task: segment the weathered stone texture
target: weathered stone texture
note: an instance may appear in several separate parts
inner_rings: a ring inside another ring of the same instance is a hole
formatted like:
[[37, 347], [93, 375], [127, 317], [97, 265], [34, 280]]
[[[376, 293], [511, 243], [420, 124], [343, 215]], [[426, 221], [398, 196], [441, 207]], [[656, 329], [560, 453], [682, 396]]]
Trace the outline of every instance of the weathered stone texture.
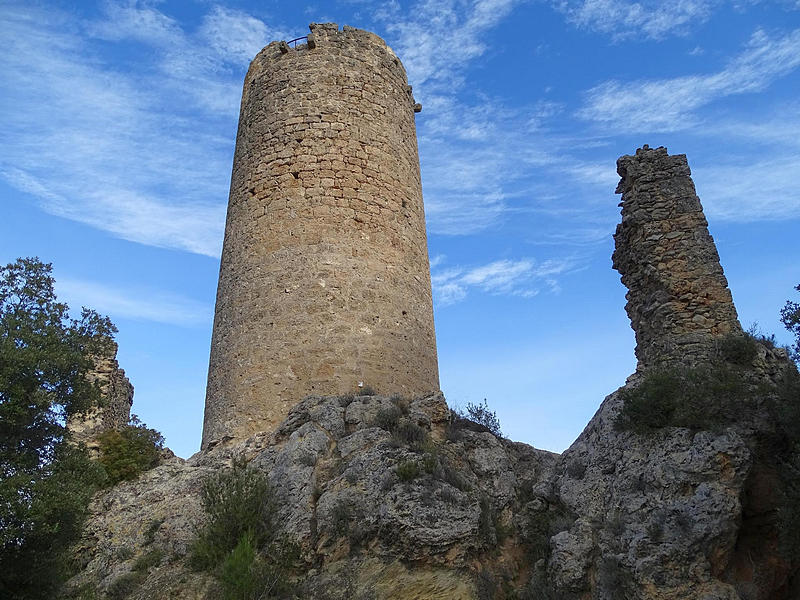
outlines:
[[102, 405], [94, 408], [83, 414], [73, 416], [68, 422], [67, 426], [72, 435], [72, 439], [78, 443], [85, 443], [92, 457], [99, 456], [98, 436], [107, 430], [123, 428], [129, 421], [134, 392], [134, 388], [116, 360], [117, 344], [113, 342], [107, 355], [95, 359], [95, 368], [87, 377], [100, 385], [102, 396]]
[[636, 336], [636, 354], [640, 369], [671, 361], [694, 363], [706, 356], [714, 339], [727, 334], [742, 332], [713, 239], [709, 233], [700, 200], [697, 196], [685, 155], [669, 155], [664, 147], [652, 149], [645, 145], [633, 155], [622, 156], [617, 163], [617, 171], [622, 178], [616, 192], [622, 194], [622, 222], [618, 225], [615, 236], [616, 249], [613, 256], [613, 267], [620, 272], [623, 284], [628, 288], [626, 309]]
[[244, 84], [217, 298], [206, 401], [203, 449], [225, 439], [242, 439], [255, 432], [273, 428], [285, 418], [294, 402], [307, 395], [352, 393], [361, 381], [382, 393], [411, 396], [439, 390], [428, 256], [414, 118], [415, 104], [401, 62], [378, 36], [346, 26], [341, 32], [335, 24], [312, 24], [308, 43], [294, 48], [273, 41], [252, 62]]

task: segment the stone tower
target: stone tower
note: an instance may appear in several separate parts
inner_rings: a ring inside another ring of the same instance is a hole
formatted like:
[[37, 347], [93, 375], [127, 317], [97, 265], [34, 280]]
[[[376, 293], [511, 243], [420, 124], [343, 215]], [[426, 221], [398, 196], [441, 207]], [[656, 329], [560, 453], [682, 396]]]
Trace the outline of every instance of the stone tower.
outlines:
[[383, 394], [420, 395], [439, 389], [428, 255], [414, 116], [421, 109], [414, 101], [402, 64], [382, 39], [366, 31], [329, 24], [311, 24], [307, 43], [292, 48], [285, 42], [271, 42], [252, 61], [244, 83], [217, 296], [206, 399], [202, 447], [272, 429], [286, 416], [290, 407], [309, 394], [334, 395], [354, 392], [361, 383]]
[[638, 370], [671, 361], [690, 365], [706, 358], [715, 339], [730, 333], [743, 333], [741, 328], [719, 257], [691, 177], [686, 155], [669, 155], [665, 147], [651, 149], [646, 145], [633, 155], [622, 156], [617, 162], [617, 171], [622, 178], [616, 191], [622, 194], [622, 219], [614, 236], [616, 247], [613, 257], [613, 266], [621, 275], [622, 283], [628, 288], [626, 309], [636, 336]]

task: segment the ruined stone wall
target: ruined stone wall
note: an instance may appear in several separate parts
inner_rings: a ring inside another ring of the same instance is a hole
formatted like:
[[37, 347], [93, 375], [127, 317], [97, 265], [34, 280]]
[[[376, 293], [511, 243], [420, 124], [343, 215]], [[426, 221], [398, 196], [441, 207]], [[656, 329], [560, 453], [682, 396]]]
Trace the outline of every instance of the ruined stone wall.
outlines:
[[284, 419], [292, 405], [309, 394], [342, 394], [354, 391], [360, 382], [386, 394], [418, 395], [439, 389], [428, 256], [414, 118], [416, 106], [401, 63], [380, 38], [368, 32], [332, 24], [312, 25], [308, 43], [291, 49], [285, 42], [272, 42], [255, 57], [245, 78], [217, 296], [204, 421], [203, 449], [225, 439], [239, 439], [257, 431], [269, 430]]
[[87, 374], [88, 380], [99, 383], [102, 396], [102, 405], [94, 408], [81, 415], [75, 415], [68, 421], [67, 426], [74, 442], [86, 444], [91, 457], [96, 458], [99, 454], [98, 436], [104, 432], [113, 429], [119, 429], [128, 424], [133, 400], [134, 388], [116, 360], [117, 344], [112, 342], [111, 348], [106, 356], [95, 358], [95, 368]]
[[621, 179], [616, 192], [622, 194], [622, 219], [614, 236], [616, 247], [613, 257], [613, 267], [620, 272], [623, 284], [628, 288], [626, 309], [636, 336], [636, 352], [639, 370], [669, 361], [693, 364], [707, 356], [714, 339], [729, 333], [742, 331], [717, 251], [693, 183], [685, 154], [669, 156], [666, 148], [651, 149], [646, 145], [633, 155], [621, 156], [616, 165]]

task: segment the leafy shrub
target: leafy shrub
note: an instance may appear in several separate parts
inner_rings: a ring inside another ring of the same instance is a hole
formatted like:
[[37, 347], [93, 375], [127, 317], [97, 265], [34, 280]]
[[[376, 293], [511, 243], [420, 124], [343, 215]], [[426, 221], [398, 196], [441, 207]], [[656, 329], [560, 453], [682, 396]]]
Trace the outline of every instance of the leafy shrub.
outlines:
[[101, 466], [89, 459], [85, 449], [61, 443], [54, 451], [54, 457], [39, 468], [34, 477], [28, 472], [7, 472], [0, 476], [0, 598], [11, 600], [49, 599], [55, 597], [55, 592], [70, 575], [70, 547], [79, 537], [87, 513], [89, 501], [93, 493], [104, 484], [105, 475]]
[[356, 395], [361, 396], [374, 396], [378, 394], [375, 389], [368, 385], [364, 385], [359, 387], [356, 391]]
[[[796, 361], [800, 362], [800, 303], [787, 301], [780, 313], [782, 323], [795, 337], [795, 344], [790, 350], [792, 358]], [[800, 292], [800, 284], [795, 289]]]
[[151, 568], [159, 565], [163, 559], [164, 553], [161, 549], [154, 549], [140, 556], [134, 563], [132, 567], [132, 571], [137, 572], [141, 571], [146, 573]]
[[106, 591], [107, 598], [110, 600], [122, 600], [132, 595], [139, 587], [146, 578], [146, 572], [130, 572], [122, 575], [113, 581]]
[[252, 533], [247, 532], [232, 551], [225, 559], [220, 567], [219, 578], [223, 593], [222, 600], [260, 600], [268, 598], [285, 598], [292, 588], [287, 580], [282, 557], [275, 563], [270, 563], [258, 555], [254, 543]]
[[468, 403], [465, 411], [459, 410], [451, 410], [451, 416], [450, 423], [447, 430], [447, 436], [450, 441], [457, 442], [462, 440], [463, 436], [459, 431], [465, 429], [480, 432], [487, 431], [498, 437], [502, 437], [502, 433], [499, 419], [494, 411], [490, 411], [486, 400], [484, 399], [483, 404]]
[[485, 427], [497, 437], [502, 437], [502, 433], [499, 419], [494, 411], [490, 411], [486, 399], [484, 399], [482, 404], [467, 403], [466, 411], [469, 419]]
[[240, 539], [236, 546], [224, 560], [221, 567], [219, 579], [223, 590], [223, 599], [228, 600], [243, 600], [256, 597], [259, 585], [258, 578], [255, 572], [256, 552], [252, 532], [247, 531]]
[[298, 565], [300, 548], [290, 540], [275, 539], [273, 514], [275, 505], [273, 493], [264, 474], [248, 467], [244, 458], [235, 458], [231, 469], [210, 476], [203, 483], [202, 502], [209, 519], [198, 535], [191, 549], [190, 563], [193, 568], [211, 571], [220, 582], [224, 600], [262, 600], [290, 597], [293, 588], [288, 575]]
[[410, 399], [399, 394], [393, 394], [390, 398], [390, 400], [396, 407], [400, 409], [403, 415], [407, 415], [410, 409], [411, 399]]
[[427, 441], [428, 436], [427, 431], [418, 425], [403, 418], [396, 426], [393, 431], [393, 438], [398, 444], [406, 446], [414, 450], [421, 450]]
[[274, 505], [273, 494], [264, 474], [248, 467], [244, 458], [238, 458], [233, 461], [232, 469], [217, 473], [204, 481], [202, 491], [202, 503], [209, 518], [204, 528], [200, 530], [192, 548], [191, 564], [194, 568], [211, 570], [221, 563], [225, 558], [239, 543], [245, 534], [251, 535], [256, 548], [261, 548], [273, 535], [273, 519]]
[[144, 545], [148, 545], [153, 543], [155, 541], [155, 537], [162, 524], [164, 523], [164, 519], [164, 518], [151, 520], [144, 534]]
[[744, 370], [732, 368], [723, 362], [694, 368], [678, 367], [670, 369], [652, 371], [646, 375], [637, 387], [624, 389], [620, 391], [624, 404], [614, 424], [618, 430], [632, 430], [642, 433], [667, 426], [684, 427], [695, 430], [706, 430], [717, 431], [739, 420], [744, 420], [754, 412], [753, 397], [755, 389]]
[[751, 365], [757, 354], [757, 343], [755, 337], [749, 333], [743, 334], [728, 334], [717, 341], [717, 350], [721, 359], [730, 363], [742, 366], [747, 366]]
[[133, 414], [130, 424], [119, 430], [109, 430], [100, 435], [98, 439], [100, 446], [100, 462], [106, 471], [111, 486], [121, 481], [134, 479], [147, 470], [157, 466], [160, 460], [160, 453], [163, 448], [164, 438], [158, 431], [148, 428]]
[[383, 408], [379, 410], [376, 416], [374, 424], [378, 427], [387, 431], [392, 432], [398, 425], [402, 412], [397, 406], [393, 405], [387, 408]]
[[426, 452], [423, 456], [422, 464], [424, 471], [428, 474], [434, 474], [438, 467], [438, 457], [434, 453], [430, 452]]
[[400, 463], [396, 466], [395, 471], [401, 482], [408, 482], [413, 480], [420, 476], [421, 472], [419, 464], [413, 460], [408, 460]]
[[29, 600], [54, 597], [69, 572], [69, 547], [78, 539], [89, 499], [104, 478], [101, 467], [89, 460], [84, 450], [70, 446], [65, 424], [68, 419], [99, 404], [101, 397], [100, 386], [87, 375], [94, 369], [95, 357], [110, 354], [116, 329], [109, 319], [85, 308], [77, 319], [71, 317], [68, 305], [56, 299], [51, 265], [34, 258], [22, 258], [0, 268], [0, 598], [7, 600]]

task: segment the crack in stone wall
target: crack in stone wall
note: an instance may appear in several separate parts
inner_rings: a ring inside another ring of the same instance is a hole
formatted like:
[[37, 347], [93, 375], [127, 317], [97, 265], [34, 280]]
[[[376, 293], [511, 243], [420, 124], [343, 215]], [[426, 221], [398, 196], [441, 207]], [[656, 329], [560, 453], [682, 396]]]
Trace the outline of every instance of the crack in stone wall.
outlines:
[[741, 328], [720, 260], [697, 194], [685, 154], [669, 155], [665, 147], [651, 149], [646, 145], [633, 155], [619, 157], [616, 167], [621, 179], [616, 192], [622, 194], [622, 219], [614, 236], [616, 248], [613, 257], [613, 266], [621, 275], [622, 283], [628, 288], [626, 309], [635, 333], [638, 370], [671, 362], [692, 365], [707, 358], [715, 339], [730, 333], [742, 333]]
[[204, 422], [203, 447], [273, 429], [299, 399], [311, 394], [336, 395], [354, 391], [361, 382], [384, 394], [420, 395], [439, 389], [429, 266], [414, 117], [418, 109], [401, 63], [384, 41], [370, 32], [329, 24], [311, 24], [307, 43], [293, 48], [285, 42], [272, 42], [255, 57], [245, 78], [216, 304]]

